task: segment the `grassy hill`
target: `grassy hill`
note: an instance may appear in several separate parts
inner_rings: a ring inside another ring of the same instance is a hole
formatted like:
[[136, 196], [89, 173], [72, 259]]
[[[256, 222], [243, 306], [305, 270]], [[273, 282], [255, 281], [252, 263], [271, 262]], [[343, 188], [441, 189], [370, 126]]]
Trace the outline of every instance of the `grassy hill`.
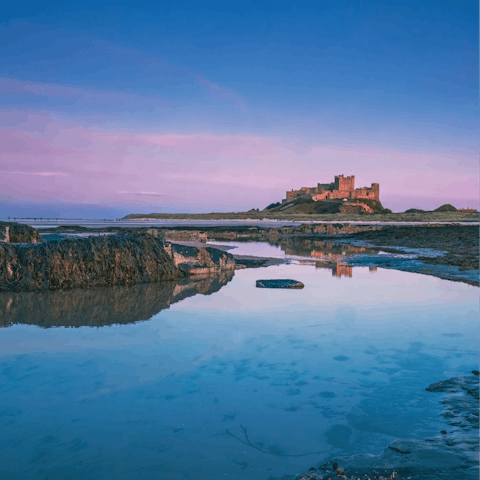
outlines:
[[[307, 198], [298, 198], [289, 202], [272, 204], [267, 207], [264, 212], [272, 213], [295, 214], [313, 215], [332, 214], [345, 214], [345, 213], [362, 215], [372, 213], [366, 210], [371, 209], [375, 214], [392, 213], [385, 210], [379, 201], [363, 199], [358, 199], [351, 202], [345, 202], [342, 200], [329, 200], [317, 201]], [[352, 205], [352, 203], [360, 203], [370, 208], [366, 209], [358, 205]]]

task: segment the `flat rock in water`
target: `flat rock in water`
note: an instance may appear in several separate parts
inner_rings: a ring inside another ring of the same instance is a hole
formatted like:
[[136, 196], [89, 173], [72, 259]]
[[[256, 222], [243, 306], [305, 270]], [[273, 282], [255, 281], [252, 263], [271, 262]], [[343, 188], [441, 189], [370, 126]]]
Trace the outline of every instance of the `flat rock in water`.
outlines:
[[304, 288], [304, 284], [298, 281], [289, 279], [275, 279], [271, 280], [256, 280], [256, 288], [281, 288], [300, 289]]

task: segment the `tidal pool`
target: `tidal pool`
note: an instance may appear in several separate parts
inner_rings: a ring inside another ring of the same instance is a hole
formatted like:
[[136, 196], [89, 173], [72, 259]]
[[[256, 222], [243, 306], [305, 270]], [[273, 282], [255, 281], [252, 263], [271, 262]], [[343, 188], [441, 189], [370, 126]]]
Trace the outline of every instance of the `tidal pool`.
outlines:
[[[154, 304], [157, 294], [134, 292], [135, 301], [116, 289], [110, 302], [84, 300], [80, 315], [86, 317], [85, 325], [62, 322], [66, 301], [79, 308], [80, 301], [53, 297], [38, 302], [38, 306], [22, 313], [29, 318], [3, 321], [0, 330], [0, 479], [125, 479], [260, 480], [289, 478], [338, 454], [378, 454], [395, 439], [424, 439], [446, 429], [438, 394], [424, 391], [429, 384], [478, 369], [478, 288], [433, 277], [385, 269], [371, 271], [366, 267], [353, 267], [353, 276], [332, 276], [332, 271], [303, 263], [256, 269], [239, 270], [216, 289], [182, 299], [172, 296], [172, 286], [164, 298], [177, 300]], [[305, 283], [304, 290], [274, 290], [254, 288], [256, 279], [291, 278]], [[110, 325], [108, 311], [112, 310], [111, 322], [118, 322], [119, 310], [126, 312], [125, 302], [153, 315], [149, 320], [135, 316]], [[100, 293], [108, 298], [108, 288]], [[47, 322], [50, 314], [56, 322]]]

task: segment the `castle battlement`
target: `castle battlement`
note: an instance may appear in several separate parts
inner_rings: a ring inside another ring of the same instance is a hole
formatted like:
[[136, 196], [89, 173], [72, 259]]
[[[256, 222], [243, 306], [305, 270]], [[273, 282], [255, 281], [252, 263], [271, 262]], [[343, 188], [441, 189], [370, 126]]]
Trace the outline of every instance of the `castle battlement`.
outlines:
[[345, 177], [343, 174], [334, 177], [334, 182], [327, 184], [322, 184], [318, 183], [316, 187], [303, 187], [299, 190], [286, 191], [286, 199], [282, 202], [288, 202], [300, 197], [307, 198], [311, 198], [315, 201], [333, 199], [369, 199], [379, 201], [379, 192], [380, 188], [379, 183], [372, 183], [370, 187], [364, 187], [355, 189], [355, 175]]

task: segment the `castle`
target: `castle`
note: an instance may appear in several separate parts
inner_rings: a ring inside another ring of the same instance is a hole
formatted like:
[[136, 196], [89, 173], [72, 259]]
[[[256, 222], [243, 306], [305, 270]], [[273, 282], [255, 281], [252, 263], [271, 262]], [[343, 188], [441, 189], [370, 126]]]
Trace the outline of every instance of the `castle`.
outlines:
[[335, 176], [335, 181], [328, 184], [322, 184], [318, 183], [316, 188], [303, 187], [299, 190], [286, 191], [286, 199], [282, 200], [282, 203], [289, 202], [297, 198], [310, 198], [315, 201], [333, 199], [369, 199], [379, 201], [379, 183], [372, 183], [370, 188], [366, 187], [354, 189], [355, 176], [344, 177], [344, 175]]

